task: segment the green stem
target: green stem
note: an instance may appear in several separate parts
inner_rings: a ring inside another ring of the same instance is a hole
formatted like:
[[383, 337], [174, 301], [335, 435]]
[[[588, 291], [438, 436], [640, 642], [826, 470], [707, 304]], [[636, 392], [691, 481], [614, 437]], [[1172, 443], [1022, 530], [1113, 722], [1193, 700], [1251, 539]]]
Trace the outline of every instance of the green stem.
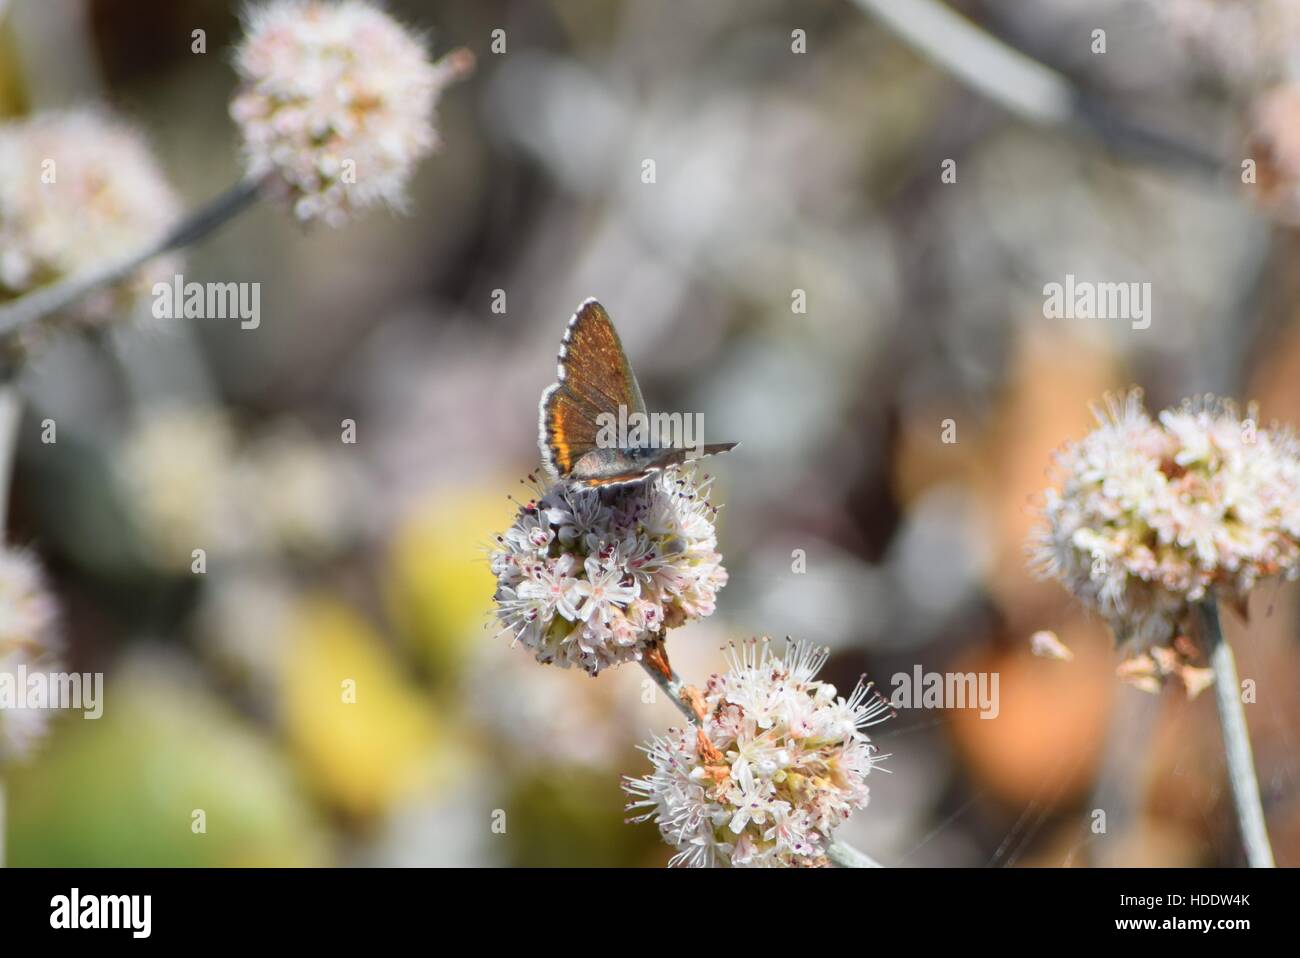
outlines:
[[674, 669], [670, 679], [659, 672], [642, 658], [641, 664], [644, 670], [656, 683], [691, 724], [699, 725], [698, 718], [688, 704], [681, 698], [682, 681]]
[[847, 868], [878, 868], [885, 867], [868, 855], [846, 843], [838, 841], [833, 841], [828, 850], [828, 856], [835, 865]]
[[1216, 603], [1210, 598], [1199, 605], [1205, 640], [1210, 648], [1211, 665], [1215, 676], [1215, 690], [1233, 801], [1249, 865], [1254, 868], [1274, 868], [1274, 860], [1265, 825], [1265, 820], [1241, 696], [1239, 679], [1232, 650], [1222, 632]]

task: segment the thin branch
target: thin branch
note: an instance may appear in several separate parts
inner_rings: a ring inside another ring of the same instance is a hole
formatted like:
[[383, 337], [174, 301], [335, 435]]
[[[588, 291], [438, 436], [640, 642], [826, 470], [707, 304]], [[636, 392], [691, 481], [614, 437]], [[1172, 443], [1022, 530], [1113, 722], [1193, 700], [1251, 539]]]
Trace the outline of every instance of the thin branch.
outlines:
[[1059, 125], [1068, 121], [1073, 109], [1074, 93], [1069, 83], [1063, 76], [995, 39], [943, 4], [926, 0], [854, 0], [857, 6], [878, 18], [912, 46], [971, 88], [1030, 122], [1042, 125]]
[[672, 702], [692, 724], [699, 725], [699, 720], [692, 709], [681, 697], [682, 682], [675, 670], [671, 670], [671, 677], [666, 676], [651, 665], [643, 658], [640, 663], [645, 671], [665, 693]]
[[1274, 860], [1268, 837], [1249, 736], [1240, 694], [1240, 684], [1232, 650], [1222, 632], [1216, 603], [1210, 598], [1199, 605], [1205, 639], [1210, 647], [1211, 663], [1215, 678], [1215, 690], [1233, 800], [1249, 865], [1254, 868], [1274, 868]]
[[1201, 147], [1116, 114], [1107, 104], [1085, 97], [1064, 75], [1005, 44], [937, 0], [852, 0], [856, 6], [880, 20], [906, 42], [965, 85], [1018, 116], [1036, 125], [1072, 128], [1090, 131], [1114, 148], [1170, 160], [1211, 173], [1221, 171], [1220, 160]]
[[247, 179], [241, 181], [181, 221], [161, 237], [143, 248], [115, 261], [38, 289], [11, 302], [0, 308], [0, 336], [14, 333], [67, 308], [94, 291], [127, 278], [149, 261], [159, 256], [193, 244], [211, 233], [250, 206], [259, 194], [263, 181]]
[[878, 868], [885, 867], [868, 855], [848, 844], [838, 841], [833, 841], [828, 850], [828, 857], [836, 866], [848, 868]]

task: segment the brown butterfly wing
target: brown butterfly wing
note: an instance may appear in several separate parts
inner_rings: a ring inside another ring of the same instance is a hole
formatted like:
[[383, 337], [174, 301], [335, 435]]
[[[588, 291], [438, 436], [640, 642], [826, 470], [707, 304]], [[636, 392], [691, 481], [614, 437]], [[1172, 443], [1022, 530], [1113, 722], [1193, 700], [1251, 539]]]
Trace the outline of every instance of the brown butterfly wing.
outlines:
[[620, 405], [626, 408], [626, 414], [646, 412], [639, 387], [609, 316], [597, 301], [589, 299], [581, 305], [568, 324], [558, 357], [557, 381], [542, 394], [539, 413], [539, 442], [544, 462], [557, 476], [567, 476], [577, 461], [595, 448], [599, 429], [598, 418], [603, 412], [618, 417]]
[[596, 448], [597, 430], [594, 413], [565, 388], [563, 383], [555, 383], [543, 393], [541, 404], [539, 442], [544, 463], [556, 476], [567, 476], [577, 461]]
[[577, 399], [598, 412], [618, 413], [620, 405], [626, 407], [628, 413], [646, 411], [638, 384], [609, 315], [597, 301], [588, 298], [579, 308], [568, 325], [558, 357], [559, 379]]

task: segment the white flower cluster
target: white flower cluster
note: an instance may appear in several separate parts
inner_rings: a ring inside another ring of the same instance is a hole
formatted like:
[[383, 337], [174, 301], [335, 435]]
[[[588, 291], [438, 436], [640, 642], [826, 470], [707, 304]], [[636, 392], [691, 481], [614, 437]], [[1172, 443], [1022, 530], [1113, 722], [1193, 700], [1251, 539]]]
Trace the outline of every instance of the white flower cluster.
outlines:
[[519, 509], [513, 526], [498, 539], [491, 556], [492, 572], [497, 578], [496, 611], [505, 631], [532, 651], [539, 662], [578, 667], [594, 675], [609, 666], [638, 658], [670, 628], [713, 614], [717, 592], [728, 580], [717, 549], [713, 520], [718, 510], [708, 502], [710, 478], [697, 483], [691, 470], [672, 469], [637, 484], [601, 491], [558, 482]]
[[[57, 613], [55, 602], [46, 589], [42, 571], [34, 558], [27, 552], [0, 546], [0, 672], [16, 694], [21, 695], [24, 689], [18, 685], [19, 669], [49, 671], [57, 668], [55, 628]], [[50, 712], [45, 709], [6, 706], [0, 700], [0, 762], [27, 757], [46, 733]]]
[[[179, 203], [143, 139], [130, 127], [104, 114], [84, 110], [41, 114], [27, 120], [0, 125], [0, 302], [15, 298], [128, 253], [159, 237], [179, 217]], [[175, 258], [154, 259], [126, 282], [81, 300], [65, 317], [85, 323], [104, 322], [157, 281], [176, 273]]]
[[1258, 580], [1275, 575], [1300, 577], [1300, 445], [1289, 431], [1259, 427], [1254, 406], [1243, 420], [1234, 404], [1207, 396], [1162, 413], [1153, 421], [1144, 410], [1140, 391], [1108, 399], [1095, 430], [1057, 455], [1061, 485], [1046, 492], [1043, 526], [1036, 532], [1036, 565], [1042, 575], [1053, 577], [1106, 619], [1119, 640], [1141, 649], [1186, 637], [1192, 604], [1211, 595], [1240, 606]]
[[341, 460], [302, 432], [284, 427], [241, 445], [231, 423], [219, 409], [181, 405], [152, 408], [125, 439], [118, 471], [135, 520], [155, 562], [160, 568], [187, 569], [194, 549], [203, 548], [208, 556], [279, 552], [312, 555], [337, 547], [350, 531], [348, 502], [352, 476]]
[[279, 186], [288, 193], [295, 217], [304, 222], [321, 219], [337, 227], [357, 211], [381, 203], [400, 209], [404, 204], [406, 187], [416, 163], [438, 145], [433, 112], [442, 89], [469, 69], [468, 53], [459, 52], [436, 64], [430, 62], [423, 44], [382, 11], [362, 1], [280, 0], [252, 10], [234, 63], [243, 82], [229, 109], [243, 136], [243, 152], [249, 177], [260, 178], [274, 172]]
[[703, 694], [701, 726], [673, 730], [644, 747], [655, 769], [648, 777], [625, 780], [624, 788], [632, 797], [627, 810], [639, 813], [633, 821], [656, 821], [665, 842], [679, 850], [669, 864], [697, 866], [825, 866], [833, 829], [868, 802], [867, 775], [881, 758], [862, 729], [887, 717], [888, 704], [860, 682], [848, 699], [839, 697], [833, 685], [815, 679], [828, 653], [804, 643], [789, 643], [778, 656], [765, 641], [749, 640], [731, 651], [728, 673], [712, 675]]

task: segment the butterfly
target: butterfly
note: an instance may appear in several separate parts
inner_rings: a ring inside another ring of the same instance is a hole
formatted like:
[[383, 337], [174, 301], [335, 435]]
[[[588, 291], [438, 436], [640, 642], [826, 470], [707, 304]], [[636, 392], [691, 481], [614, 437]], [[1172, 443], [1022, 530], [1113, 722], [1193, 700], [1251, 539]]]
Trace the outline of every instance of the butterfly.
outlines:
[[542, 392], [539, 408], [539, 445], [545, 467], [552, 476], [585, 487], [609, 487], [639, 483], [672, 465], [731, 450], [737, 443], [715, 443], [692, 449], [677, 446], [635, 445], [620, 447], [597, 441], [608, 423], [648, 418], [640, 389], [608, 312], [593, 298], [583, 302], [568, 323], [558, 355], [557, 381]]

